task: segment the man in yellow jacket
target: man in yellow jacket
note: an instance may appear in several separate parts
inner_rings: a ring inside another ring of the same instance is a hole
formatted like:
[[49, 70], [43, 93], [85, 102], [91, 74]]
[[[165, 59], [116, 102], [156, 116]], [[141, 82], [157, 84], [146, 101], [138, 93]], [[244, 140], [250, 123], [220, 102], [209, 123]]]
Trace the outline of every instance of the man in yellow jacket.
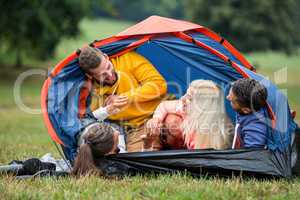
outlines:
[[148, 60], [134, 51], [128, 52], [120, 56], [111, 59], [105, 54], [99, 50], [91, 47], [86, 47], [81, 50], [79, 57], [79, 64], [82, 70], [93, 79], [94, 92], [91, 105], [91, 108], [97, 117], [99, 108], [103, 108], [107, 105], [114, 105], [113, 109], [108, 110], [104, 110], [104, 116], [106, 115], [110, 121], [116, 123], [125, 128], [125, 130], [127, 141], [127, 151], [129, 152], [142, 150], [143, 143], [141, 137], [144, 133], [144, 124], [152, 115], [156, 108], [160, 103], [167, 90], [167, 86], [166, 82], [162, 76]]

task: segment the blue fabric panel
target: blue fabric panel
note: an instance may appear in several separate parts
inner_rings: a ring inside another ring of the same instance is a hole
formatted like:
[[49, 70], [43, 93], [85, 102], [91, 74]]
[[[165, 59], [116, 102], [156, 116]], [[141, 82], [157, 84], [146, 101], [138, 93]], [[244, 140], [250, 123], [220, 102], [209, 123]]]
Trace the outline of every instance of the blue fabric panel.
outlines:
[[229, 58], [233, 61], [240, 65], [242, 65], [240, 61], [233, 55], [222, 45], [218, 42], [200, 33], [193, 33], [189, 34], [191, 36], [196, 40], [200, 41], [216, 50], [223, 54]]
[[65, 67], [57, 76], [52, 78], [52, 82], [48, 92], [48, 111], [49, 117], [55, 130], [59, 137], [64, 143], [66, 147], [76, 150], [76, 136], [82, 127], [80, 120], [78, 117], [78, 106], [80, 90], [84, 83], [85, 77], [83, 73], [79, 67], [74, 63]]
[[[230, 83], [242, 77], [236, 70], [219, 58], [208, 51], [199, 47], [194, 44], [186, 42], [178, 38], [171, 36], [169, 37], [157, 38], [150, 41], [137, 48], [136, 51], [148, 59], [164, 77], [168, 83], [168, 92], [172, 93], [179, 97], [185, 93], [188, 86], [191, 81], [197, 79], [206, 79], [214, 81], [224, 90], [225, 96], [227, 95], [230, 87]], [[80, 90], [84, 83], [85, 79], [84, 74], [78, 66], [78, 59], [74, 59], [74, 61], [70, 62], [57, 76], [52, 78], [52, 82], [49, 88], [48, 95], [48, 112], [50, 120], [59, 137], [66, 146], [66, 152], [68, 159], [72, 160], [76, 154], [76, 137], [79, 132], [87, 123], [78, 118], [78, 106]], [[284, 150], [289, 145], [291, 133], [295, 130], [296, 125], [291, 118], [286, 97], [269, 81], [265, 79], [261, 76], [241, 66], [251, 77], [257, 80], [263, 80], [262, 83], [268, 88], [269, 94], [268, 101], [276, 114], [277, 120], [276, 129], [268, 134], [268, 146], [272, 149], [277, 149]], [[196, 39], [212, 47], [221, 52], [237, 63], [241, 63], [220, 44], [200, 34], [193, 33], [192, 36]], [[108, 55], [114, 54], [124, 49], [131, 43], [137, 40], [135, 39], [117, 41], [99, 48]], [[233, 120], [235, 119], [235, 113], [232, 109], [229, 102], [225, 100], [226, 111]], [[87, 106], [90, 102], [90, 96], [87, 100]], [[88, 107], [87, 114], [91, 113]], [[87, 117], [91, 118], [91, 114]]]
[[156, 43], [172, 54], [179, 58], [183, 60], [191, 66], [207, 73], [213, 78], [217, 81], [219, 80], [223, 82], [227, 82], [241, 77], [241, 75], [234, 69], [231, 66], [215, 55], [209, 52], [208, 50], [200, 48], [196, 45], [192, 43], [188, 43], [178, 38], [172, 37], [170, 38], [166, 38], [158, 40], [155, 40]]
[[[169, 37], [165, 39], [155, 39], [139, 47], [136, 51], [148, 59], [157, 69], [161, 73], [168, 83], [168, 92], [175, 94], [178, 98], [184, 94], [190, 82], [196, 79], [206, 79], [214, 81], [224, 90], [225, 96], [228, 94], [230, 81], [231, 82], [243, 77], [222, 60], [204, 49], [201, 49], [193, 44], [174, 37]], [[228, 114], [234, 123], [235, 120], [235, 114], [231, 107], [230, 102], [225, 99], [225, 107]]]
[[110, 56], [119, 52], [126, 48], [127, 46], [133, 42], [137, 41], [137, 39], [125, 39], [127, 40], [116, 41], [118, 42], [108, 44], [100, 47], [99, 49], [103, 52]]
[[[268, 147], [273, 150], [278, 149], [282, 151], [290, 146], [291, 140], [291, 136], [294, 132], [297, 126], [297, 125], [292, 118], [289, 107], [287, 98], [271, 81], [260, 75], [247, 69], [242, 67], [244, 71], [246, 71], [250, 76], [250, 77], [259, 81], [267, 88], [268, 92], [268, 98], [267, 100], [274, 112], [276, 117], [276, 126], [274, 130], [270, 128], [270, 133], [268, 143]], [[269, 122], [269, 126], [272, 124]]]
[[[157, 68], [167, 81], [173, 81], [184, 85], [179, 85], [185, 93], [186, 88], [187, 90], [188, 85], [192, 80], [201, 78], [204, 79], [210, 79], [220, 84], [226, 84], [232, 81], [242, 77], [242, 76], [231, 67], [222, 60], [216, 56], [211, 54], [206, 49], [201, 49], [197, 46], [191, 43], [188, 43], [177, 38], [171, 37], [173, 38], [168, 37], [167, 39], [159, 39], [152, 40], [138, 48], [136, 51], [145, 57]], [[170, 87], [168, 92], [174, 92], [174, 87]]]

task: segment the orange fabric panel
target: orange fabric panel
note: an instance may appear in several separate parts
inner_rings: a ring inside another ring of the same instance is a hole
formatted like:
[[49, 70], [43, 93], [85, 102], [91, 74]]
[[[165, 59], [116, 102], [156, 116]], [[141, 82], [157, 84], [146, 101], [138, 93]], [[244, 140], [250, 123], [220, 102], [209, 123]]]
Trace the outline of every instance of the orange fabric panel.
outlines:
[[[184, 33], [180, 32], [179, 33], [175, 33], [176, 36], [188, 42], [194, 43], [199, 46], [209, 51], [223, 60], [225, 61], [223, 62], [228, 62], [229, 58], [223, 54], [207, 45], [197, 40], [195, 40], [190, 36]], [[243, 77], [248, 78], [249, 78], [248, 74], [243, 71], [237, 64], [232, 61], [232, 65], [231, 66], [237, 70]]]
[[[255, 70], [254, 69], [252, 66], [238, 50], [234, 47], [225, 39], [224, 38], [224, 42], [221, 44], [231, 53], [247, 68], [251, 70]], [[218, 42], [219, 42], [223, 39], [219, 35], [210, 30], [206, 28], [201, 28], [203, 29], [197, 29], [195, 30], [201, 33]]]
[[115, 42], [121, 40], [128, 38], [129, 36], [122, 37], [118, 37], [112, 36], [114, 37], [107, 38], [99, 41], [93, 42], [93, 45], [98, 48], [99, 47], [103, 46], [107, 44]]
[[196, 29], [198, 28], [202, 28], [202, 26], [186, 21], [173, 19], [164, 17], [156, 16], [151, 16], [146, 19], [132, 26], [116, 35], [118, 37], [122, 36], [143, 35], [154, 34], [163, 33], [167, 33], [178, 32]]
[[267, 103], [267, 109], [271, 119], [272, 125], [273, 130], [276, 126], [276, 120], [277, 122], [276, 117], [276, 116], [272, 108], [268, 102]]
[[92, 87], [92, 81], [89, 79], [88, 78], [85, 82], [84, 86], [81, 88], [79, 100], [78, 111], [79, 118], [85, 117], [84, 116], [86, 112], [87, 105], [86, 104], [87, 97], [88, 97]]
[[48, 131], [48, 133], [54, 141], [58, 143], [63, 145], [63, 143], [58, 136], [55, 131], [49, 118], [47, 108], [47, 99], [49, 86], [51, 85], [51, 79], [49, 76], [45, 82], [44, 82], [41, 93], [41, 106], [43, 117], [43, 119], [45, 123], [46, 127]]
[[124, 54], [134, 49], [147, 41], [152, 37], [152, 35], [149, 35], [145, 36], [142, 38], [130, 44], [123, 50], [111, 56], [110, 57], [110, 58], [114, 58]]

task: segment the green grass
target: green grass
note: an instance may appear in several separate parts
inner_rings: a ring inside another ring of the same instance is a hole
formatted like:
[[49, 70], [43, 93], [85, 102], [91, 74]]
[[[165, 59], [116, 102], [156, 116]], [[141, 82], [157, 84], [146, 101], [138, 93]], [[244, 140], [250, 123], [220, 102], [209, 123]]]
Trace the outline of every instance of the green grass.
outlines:
[[[129, 177], [119, 180], [108, 180], [96, 177], [87, 177], [79, 179], [69, 178], [54, 179], [48, 178], [18, 181], [9, 176], [0, 176], [0, 199], [135, 199], [249, 199], [299, 199], [300, 193], [300, 179], [295, 179], [290, 182], [283, 180], [272, 180], [258, 181], [254, 179], [245, 179], [235, 178], [229, 179], [207, 178], [194, 178], [184, 175], [160, 175], [162, 176]], [[50, 151], [57, 157], [59, 157], [48, 135], [42, 120], [41, 114], [29, 114], [23, 111], [16, 105], [13, 95], [13, 88], [16, 78], [23, 70], [12, 71], [4, 66], [1, 70], [0, 91], [0, 142], [0, 164], [4, 164], [14, 159], [25, 159], [31, 157], [39, 157]], [[298, 81], [300, 58], [299, 54], [287, 58], [284, 54], [273, 52], [263, 52], [245, 55], [249, 60], [259, 66], [259, 72], [276, 81], [274, 73], [287, 65], [287, 80], [279, 84], [280, 88], [286, 88], [291, 105], [300, 113], [299, 100], [300, 82]], [[64, 39], [58, 47], [55, 59], [48, 61], [38, 61], [41, 68], [51, 67], [54, 63], [68, 55], [75, 49], [96, 39], [104, 38], [120, 31], [129, 26], [130, 23], [119, 22], [111, 20], [103, 20], [95, 21], [85, 20], [81, 23], [82, 35], [76, 39]], [[39, 108], [40, 91], [44, 77], [34, 76], [22, 84], [21, 93], [24, 104], [32, 108]], [[29, 59], [28, 63], [36, 66]], [[297, 117], [298, 123], [300, 118]]]
[[[88, 177], [79, 179], [69, 178], [54, 179], [48, 178], [18, 181], [9, 176], [0, 176], [0, 199], [131, 199], [135, 198], [140, 199], [259, 199], [296, 199], [300, 194], [300, 179], [296, 179], [291, 182], [283, 180], [272, 180], [258, 181], [254, 179], [247, 179], [245, 180], [237, 178], [230, 179], [206, 178], [194, 178], [183, 175], [163, 175], [156, 177], [151, 176], [139, 177], [130, 177], [120, 180], [110, 180], [94, 177]], [[24, 159], [32, 157], [40, 157], [48, 151], [59, 157], [46, 131], [40, 114], [36, 115], [26, 113], [17, 108], [13, 100], [12, 94], [8, 83], [3, 83], [1, 88], [7, 87], [5, 94], [7, 94], [5, 101], [0, 100], [0, 117], [1, 121], [0, 126], [0, 163], [7, 163], [13, 159]], [[24, 84], [24, 94], [24, 99], [31, 99], [33, 107], [39, 107], [38, 103], [41, 84], [40, 82], [33, 83], [29, 81]]]
[[149, 176], [145, 177], [137, 176], [138, 177], [125, 178], [121, 180], [106, 180], [95, 177], [87, 177], [76, 180], [72, 178], [52, 179], [43, 179], [20, 181], [16, 181], [6, 176], [5, 181], [0, 183], [0, 196], [3, 199], [126, 199], [198, 199], [287, 199], [297, 199], [299, 196], [299, 185], [297, 182], [277, 181], [263, 181], [232, 179], [198, 179], [183, 175], [166, 175], [155, 177]]

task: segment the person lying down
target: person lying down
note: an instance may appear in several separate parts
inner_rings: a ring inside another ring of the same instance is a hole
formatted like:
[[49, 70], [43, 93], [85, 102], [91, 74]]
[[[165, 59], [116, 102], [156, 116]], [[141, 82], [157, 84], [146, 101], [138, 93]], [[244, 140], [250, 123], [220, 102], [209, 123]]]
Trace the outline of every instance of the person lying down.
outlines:
[[[233, 125], [225, 112], [223, 107], [224, 101], [223, 93], [212, 81], [200, 80], [196, 80], [191, 83], [186, 95], [179, 100], [167, 101], [162, 102], [157, 108], [152, 119], [147, 122], [146, 127], [146, 134], [142, 136], [144, 143], [144, 147], [143, 151], [150, 151], [168, 149], [205, 149], [209, 148], [220, 149], [224, 149], [230, 147], [233, 133]], [[108, 124], [104, 122], [97, 122], [90, 125], [81, 133], [77, 143], [79, 147], [72, 171], [72, 175], [77, 176], [92, 174], [96, 174], [105, 176], [105, 172], [98, 166], [102, 164], [98, 160], [106, 155], [119, 153], [119, 131]]]
[[147, 134], [142, 136], [144, 140], [144, 151], [151, 151], [167, 149], [226, 149], [231, 147], [232, 140], [234, 132], [233, 124], [227, 115], [224, 109], [224, 96], [223, 92], [214, 82], [207, 80], [195, 80], [190, 85], [185, 95], [180, 100], [163, 101], [157, 108], [154, 113], [153, 118], [148, 121], [146, 126], [148, 130]]
[[79, 147], [77, 155], [75, 159], [73, 168], [71, 174], [75, 176], [79, 176], [89, 174], [105, 175], [103, 171], [99, 167], [96, 163], [96, 159], [102, 158], [106, 155], [118, 153], [119, 151], [118, 147], [119, 139], [119, 132], [106, 123], [94, 123], [86, 128], [86, 130], [79, 140]]

